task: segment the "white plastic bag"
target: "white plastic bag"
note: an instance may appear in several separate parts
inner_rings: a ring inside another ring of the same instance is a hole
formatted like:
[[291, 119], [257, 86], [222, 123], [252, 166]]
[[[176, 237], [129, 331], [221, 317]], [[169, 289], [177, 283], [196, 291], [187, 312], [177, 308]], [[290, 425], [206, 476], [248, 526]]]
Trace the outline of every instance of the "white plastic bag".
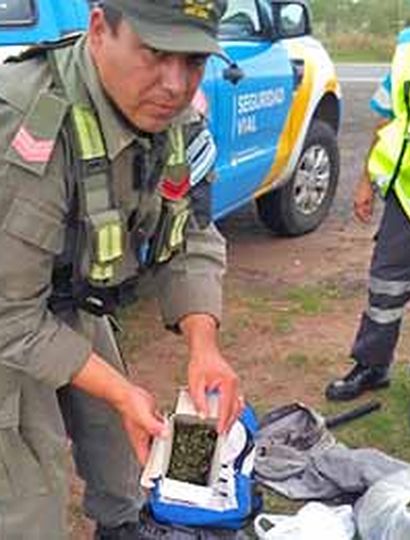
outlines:
[[353, 510], [350, 505], [344, 505], [337, 507], [329, 507], [323, 504], [312, 502], [304, 506], [296, 515], [292, 516], [268, 514], [262, 514], [258, 515], [254, 522], [255, 532], [260, 540], [353, 540], [355, 533], [355, 525], [354, 521]]
[[355, 509], [359, 532], [363, 540], [410, 540], [410, 468], [388, 476], [374, 484], [356, 504]]

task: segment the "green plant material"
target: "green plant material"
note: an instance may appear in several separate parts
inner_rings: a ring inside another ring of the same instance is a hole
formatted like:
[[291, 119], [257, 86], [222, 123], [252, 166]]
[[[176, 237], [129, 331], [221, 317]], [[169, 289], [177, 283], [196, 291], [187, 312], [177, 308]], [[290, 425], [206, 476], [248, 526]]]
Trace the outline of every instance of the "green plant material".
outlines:
[[217, 433], [214, 427], [204, 423], [190, 423], [177, 419], [174, 424], [174, 436], [171, 457], [169, 467], [167, 473], [167, 477], [184, 482], [201, 485], [208, 485], [210, 476], [212, 461], [215, 450], [217, 438]]

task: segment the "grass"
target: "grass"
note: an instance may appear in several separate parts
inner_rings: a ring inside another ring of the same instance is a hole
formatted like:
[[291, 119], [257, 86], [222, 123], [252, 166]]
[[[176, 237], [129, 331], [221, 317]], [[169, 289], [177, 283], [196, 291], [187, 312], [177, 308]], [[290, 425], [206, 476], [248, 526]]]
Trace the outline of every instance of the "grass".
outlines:
[[339, 291], [333, 286], [329, 286], [327, 283], [322, 285], [294, 287], [288, 290], [285, 297], [290, 301], [292, 310], [301, 315], [317, 315], [325, 312], [329, 310], [329, 300], [333, 300], [339, 298]]
[[304, 367], [308, 364], [309, 360], [306, 354], [299, 352], [289, 354], [286, 358], [285, 361], [288, 365], [300, 368]]
[[236, 297], [236, 302], [243, 312], [249, 315], [267, 315], [275, 317], [279, 328], [286, 330], [292, 325], [292, 316], [297, 315], [316, 315], [328, 311], [329, 307], [329, 302], [338, 299], [341, 295], [337, 286], [333, 283], [324, 282], [320, 284], [290, 287], [278, 294], [273, 292], [271, 287], [256, 286], [242, 290], [241, 295]]
[[394, 48], [395, 38], [395, 34], [384, 36], [354, 32], [340, 32], [330, 36], [318, 36], [335, 62], [390, 62]]

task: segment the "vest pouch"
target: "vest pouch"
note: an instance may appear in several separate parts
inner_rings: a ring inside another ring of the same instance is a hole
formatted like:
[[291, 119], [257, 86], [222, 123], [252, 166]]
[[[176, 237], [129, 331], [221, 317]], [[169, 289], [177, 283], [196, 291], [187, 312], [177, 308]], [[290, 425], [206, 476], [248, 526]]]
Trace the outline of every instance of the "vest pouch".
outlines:
[[151, 244], [149, 260], [151, 264], [154, 263], [160, 264], [169, 260], [173, 255], [181, 250], [184, 244], [185, 238], [185, 230], [190, 214], [190, 207], [189, 200], [184, 198], [176, 201], [172, 201], [164, 199], [158, 226], [153, 240]]
[[87, 226], [87, 235], [89, 239], [90, 259], [91, 261], [89, 273], [89, 277], [94, 281], [107, 281], [114, 278], [115, 265], [122, 257], [124, 253], [124, 232], [123, 224], [120, 212], [115, 209], [110, 209], [88, 215]]

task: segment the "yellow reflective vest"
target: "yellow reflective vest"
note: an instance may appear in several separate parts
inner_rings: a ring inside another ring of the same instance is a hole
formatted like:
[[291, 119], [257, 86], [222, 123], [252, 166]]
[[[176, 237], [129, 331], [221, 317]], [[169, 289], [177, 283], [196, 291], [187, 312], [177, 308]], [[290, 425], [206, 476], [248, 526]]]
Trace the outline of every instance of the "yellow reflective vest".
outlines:
[[379, 130], [377, 141], [373, 148], [369, 157], [368, 168], [371, 179], [376, 185], [384, 198], [390, 190], [394, 191], [406, 214], [410, 219], [410, 147], [408, 143], [410, 136], [410, 41], [406, 39], [400, 39], [395, 51], [391, 68], [391, 75], [392, 87], [391, 91], [393, 111], [394, 116], [393, 120]]

